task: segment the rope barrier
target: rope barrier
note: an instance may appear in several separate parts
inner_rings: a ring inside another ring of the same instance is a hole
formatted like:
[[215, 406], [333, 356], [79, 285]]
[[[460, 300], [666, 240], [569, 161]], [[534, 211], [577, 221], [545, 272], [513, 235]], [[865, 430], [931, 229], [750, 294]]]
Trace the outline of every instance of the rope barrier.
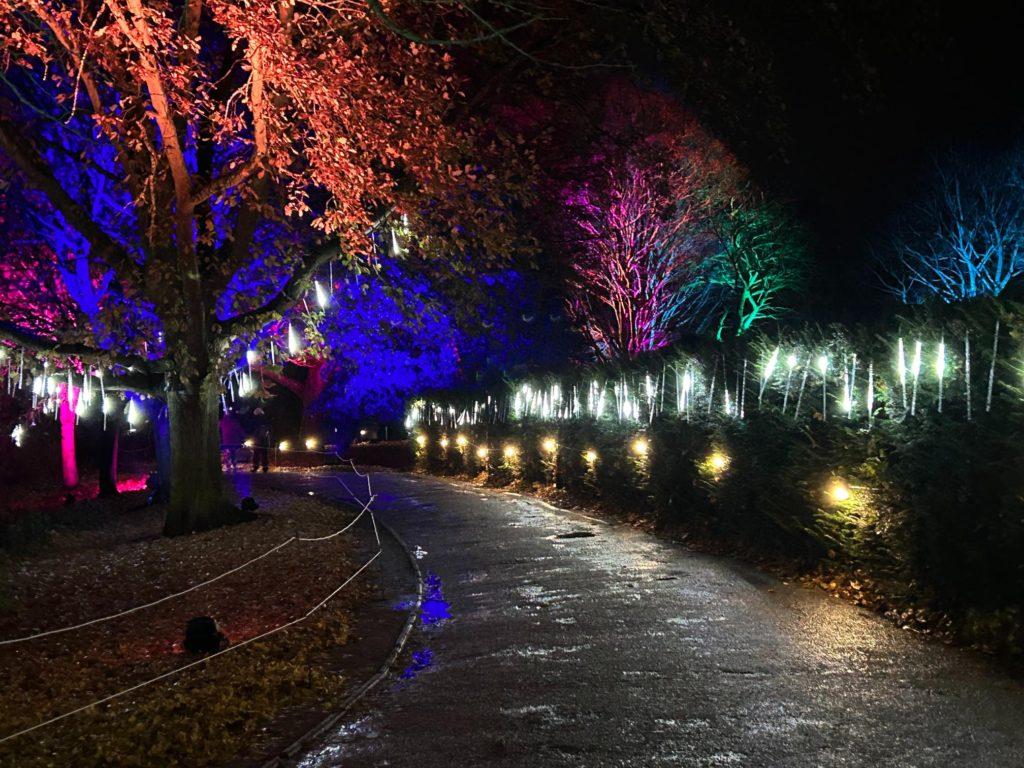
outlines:
[[158, 682], [172, 677], [192, 668], [204, 665], [211, 660], [270, 636], [303, 622], [322, 608], [373, 563], [383, 552], [378, 527], [371, 506], [376, 497], [373, 493], [369, 474], [356, 473], [366, 477], [371, 496], [354, 519], [342, 529], [325, 537], [292, 537], [250, 561], [212, 579], [156, 601], [111, 616], [93, 620], [76, 626], [53, 630], [33, 636], [5, 641], [1, 644], [11, 644], [36, 637], [64, 632], [104, 621], [158, 604], [191, 591], [237, 571], [294, 541], [322, 541], [336, 536], [350, 529], [368, 511], [379, 549], [350, 576], [302, 616], [204, 657], [134, 685], [21, 730], [0, 738], [0, 744], [60, 721], [94, 707], [99, 706]]
[[306, 542], [317, 542], [332, 539], [350, 530], [369, 509], [376, 497], [372, 492], [369, 475], [358, 474], [366, 478], [370, 496], [366, 502], [356, 496], [340, 478], [335, 478], [362, 507], [357, 516], [344, 527], [330, 534], [320, 537], [303, 537], [293, 536], [240, 565], [182, 590], [162, 597], [156, 600], [135, 606], [116, 613], [72, 625], [14, 638], [0, 640], [0, 646], [7, 646], [68, 632], [103, 623], [150, 608], [202, 588], [240, 571], [288, 545], [295, 541]]
[[340, 585], [305, 614], [291, 621], [180, 667], [112, 694], [29, 727], [0, 738], [0, 744], [57, 722], [94, 707], [104, 704], [157, 682], [174, 676], [191, 668], [203, 665], [213, 659], [294, 626], [304, 621], [320, 609], [350, 583], [382, 554], [381, 548], [363, 564], [363, 565]]

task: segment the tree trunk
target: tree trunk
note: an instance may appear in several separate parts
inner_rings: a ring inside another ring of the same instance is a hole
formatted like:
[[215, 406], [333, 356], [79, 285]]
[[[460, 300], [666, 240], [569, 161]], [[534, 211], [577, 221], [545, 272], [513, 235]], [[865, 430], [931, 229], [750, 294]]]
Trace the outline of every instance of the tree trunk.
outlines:
[[76, 419], [74, 408], [76, 398], [74, 388], [66, 385], [61, 385], [61, 394], [59, 410], [59, 417], [61, 437], [61, 462], [63, 483], [66, 488], [76, 488], [79, 483], [79, 474], [77, 465], [75, 435], [76, 427], [75, 423]]
[[165, 536], [181, 535], [213, 528], [223, 523], [229, 508], [223, 493], [220, 453], [218, 382], [205, 381], [185, 392], [169, 392], [167, 397], [171, 450], [170, 502], [164, 528]]

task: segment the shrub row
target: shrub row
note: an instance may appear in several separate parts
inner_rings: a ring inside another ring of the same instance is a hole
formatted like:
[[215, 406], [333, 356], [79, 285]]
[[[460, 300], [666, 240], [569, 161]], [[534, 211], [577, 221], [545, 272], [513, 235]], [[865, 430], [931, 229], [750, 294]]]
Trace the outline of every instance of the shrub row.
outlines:
[[[752, 545], [766, 554], [796, 559], [807, 566], [866, 573], [896, 604], [925, 606], [949, 615], [967, 640], [1019, 650], [1022, 645], [1021, 604], [1024, 593], [1024, 441], [1003, 422], [983, 419], [967, 422], [928, 417], [911, 423], [879, 422], [871, 432], [837, 421], [798, 423], [767, 411], [744, 420], [724, 419], [692, 425], [677, 419], [657, 419], [644, 429], [593, 421], [478, 426], [457, 434], [430, 427], [418, 431], [417, 467], [436, 474], [485, 474], [495, 484], [553, 484], [583, 499], [597, 499], [659, 521], [700, 528], [720, 538]], [[557, 451], [545, 451], [546, 438], [557, 440]], [[639, 437], [648, 442], [646, 455], [636, 450]]]

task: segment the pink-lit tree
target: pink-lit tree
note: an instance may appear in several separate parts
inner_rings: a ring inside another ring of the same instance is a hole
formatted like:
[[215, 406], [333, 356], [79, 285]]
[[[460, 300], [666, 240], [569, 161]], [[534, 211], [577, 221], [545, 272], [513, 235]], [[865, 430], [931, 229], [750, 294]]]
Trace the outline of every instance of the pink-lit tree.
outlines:
[[600, 193], [588, 186], [573, 191], [565, 200], [581, 235], [572, 265], [573, 276], [568, 307], [572, 319], [582, 328], [600, 356], [611, 359], [626, 358], [667, 345], [678, 327], [700, 322], [710, 296], [700, 276], [709, 245], [705, 225], [707, 206], [699, 190], [674, 173], [660, 189], [636, 166], [610, 171], [607, 185]]

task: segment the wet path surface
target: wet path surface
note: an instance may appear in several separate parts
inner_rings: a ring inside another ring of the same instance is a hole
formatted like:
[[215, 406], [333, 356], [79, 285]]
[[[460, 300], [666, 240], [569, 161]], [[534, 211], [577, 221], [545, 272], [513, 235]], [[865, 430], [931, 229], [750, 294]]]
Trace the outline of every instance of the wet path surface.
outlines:
[[[378, 512], [420, 556], [420, 568], [429, 575], [428, 598], [401, 675], [381, 686], [355, 709], [348, 721], [301, 757], [300, 766], [651, 766], [1024, 766], [1024, 684], [994, 670], [982, 658], [919, 639], [823, 593], [785, 585], [757, 571], [725, 560], [701, 555], [631, 529], [605, 525], [522, 498], [425, 477], [375, 473]], [[345, 491], [330, 477], [278, 475], [273, 480], [343, 499]]]

